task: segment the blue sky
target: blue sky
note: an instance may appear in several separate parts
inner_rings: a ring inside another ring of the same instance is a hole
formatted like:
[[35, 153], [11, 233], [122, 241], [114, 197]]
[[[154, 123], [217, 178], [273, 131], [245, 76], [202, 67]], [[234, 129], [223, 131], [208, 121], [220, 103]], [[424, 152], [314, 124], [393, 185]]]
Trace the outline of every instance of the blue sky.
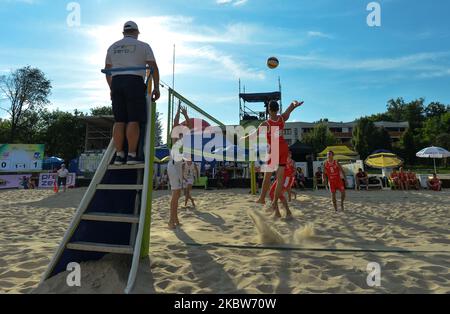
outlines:
[[[446, 0], [423, 1], [381, 0], [382, 27], [370, 28], [366, 22], [368, 0], [286, 0], [280, 1], [258, 0], [204, 0], [124, 1], [100, 0], [78, 1], [81, 7], [81, 26], [68, 28], [66, 6], [71, 1], [39, 0], [0, 0], [0, 74], [29, 64], [41, 68], [53, 82], [52, 108], [87, 111], [93, 107], [109, 104], [109, 94], [104, 78], [100, 73], [108, 46], [121, 38], [121, 27], [126, 20], [135, 20], [141, 26], [141, 39], [150, 43], [154, 50], [164, 81], [171, 82], [173, 44], [177, 45], [176, 89], [212, 114], [229, 124], [238, 124], [238, 78], [252, 92], [277, 90], [277, 77], [281, 76], [285, 104], [294, 99], [303, 99], [307, 104], [291, 118], [297, 121], [316, 121], [322, 118], [338, 121], [349, 121], [361, 116], [384, 111], [388, 99], [402, 96], [408, 101], [422, 96], [428, 101], [450, 102], [450, 22], [447, 15], [450, 10], [450, 2]], [[273, 55], [280, 59], [280, 67], [274, 71], [266, 68], [266, 59]], [[167, 96], [165, 91], [157, 109], [164, 114], [167, 112]]]

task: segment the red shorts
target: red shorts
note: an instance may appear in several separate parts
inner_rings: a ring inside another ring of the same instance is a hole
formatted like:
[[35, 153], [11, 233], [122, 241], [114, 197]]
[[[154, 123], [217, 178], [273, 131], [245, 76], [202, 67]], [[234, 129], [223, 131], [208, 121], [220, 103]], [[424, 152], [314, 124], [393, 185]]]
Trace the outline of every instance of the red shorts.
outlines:
[[273, 145], [270, 148], [269, 159], [268, 164], [269, 166], [277, 168], [277, 166], [284, 166], [284, 168], [287, 164], [289, 151], [289, 147], [286, 142], [281, 142], [278, 147], [276, 147], [272, 150]]
[[335, 179], [329, 181], [329, 185], [331, 193], [336, 193], [336, 191], [340, 191], [342, 194], [345, 190], [345, 186], [344, 183], [342, 179]]
[[295, 182], [295, 178], [290, 176], [291, 177], [286, 177], [284, 181], [283, 188], [287, 190], [288, 189], [292, 188], [292, 186], [293, 186]]
[[[287, 190], [291, 188], [294, 183], [295, 179], [294, 177], [285, 177], [283, 181], [283, 186], [282, 191], [280, 196], [280, 200], [283, 201], [285, 200], [285, 196], [284, 195], [287, 191]], [[275, 193], [278, 181], [275, 181], [272, 185], [270, 192], [270, 197], [273, 202], [275, 195]]]

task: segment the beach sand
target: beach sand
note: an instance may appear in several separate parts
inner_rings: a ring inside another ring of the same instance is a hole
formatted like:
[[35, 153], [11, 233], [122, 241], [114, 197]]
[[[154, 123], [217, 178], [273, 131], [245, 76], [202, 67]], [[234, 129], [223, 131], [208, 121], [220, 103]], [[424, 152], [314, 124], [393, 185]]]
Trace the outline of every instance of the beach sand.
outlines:
[[[334, 213], [331, 209], [329, 194], [325, 191], [299, 193], [299, 198], [290, 205], [296, 219], [292, 221], [279, 220], [275, 221], [266, 214], [263, 208], [254, 204], [254, 198], [242, 189], [221, 191], [194, 191], [199, 209], [180, 209], [180, 217], [183, 227], [175, 232], [167, 230], [169, 196], [167, 191], [155, 193], [151, 238], [151, 256], [141, 262], [134, 293], [388, 293], [450, 293], [450, 236], [449, 227], [450, 191], [436, 193], [427, 191], [411, 192], [389, 191], [357, 192], [349, 191], [346, 213]], [[66, 273], [60, 274], [38, 287], [39, 282], [70, 221], [85, 190], [78, 189], [56, 195], [51, 191], [0, 191], [0, 293], [123, 293], [127, 279], [130, 262], [130, 257], [106, 256], [102, 261], [82, 263], [82, 288], [69, 288], [66, 284]], [[369, 287], [366, 280], [368, 276], [367, 265], [374, 262], [381, 266], [381, 287]], [[420, 253], [337, 252], [333, 249], [425, 250], [434, 252]], [[308, 248], [331, 249], [326, 251], [283, 250], [283, 248]], [[262, 245], [266, 249], [253, 249]]]

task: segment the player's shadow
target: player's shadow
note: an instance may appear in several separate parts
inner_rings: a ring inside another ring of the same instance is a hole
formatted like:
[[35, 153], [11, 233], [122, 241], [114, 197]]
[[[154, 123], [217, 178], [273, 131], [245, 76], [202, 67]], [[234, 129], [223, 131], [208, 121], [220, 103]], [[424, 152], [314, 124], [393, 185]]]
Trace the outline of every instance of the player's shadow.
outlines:
[[140, 261], [138, 274], [136, 280], [134, 287], [132, 291], [133, 294], [156, 294], [156, 290], [154, 286], [155, 281], [152, 272], [150, 258], [145, 258]]
[[193, 213], [198, 219], [199, 219], [211, 225], [218, 227], [223, 231], [227, 231], [230, 229], [224, 225], [226, 225], [226, 221], [221, 217], [220, 216], [209, 213], [201, 212], [195, 209], [194, 208]]
[[195, 276], [198, 280], [201, 289], [211, 289], [210, 293], [220, 294], [243, 293], [243, 291], [238, 290], [232, 279], [224, 269], [223, 265], [219, 264], [207, 251], [207, 248], [198, 246], [199, 244], [181, 229], [177, 229], [175, 234], [179, 240], [186, 244], [187, 253]]

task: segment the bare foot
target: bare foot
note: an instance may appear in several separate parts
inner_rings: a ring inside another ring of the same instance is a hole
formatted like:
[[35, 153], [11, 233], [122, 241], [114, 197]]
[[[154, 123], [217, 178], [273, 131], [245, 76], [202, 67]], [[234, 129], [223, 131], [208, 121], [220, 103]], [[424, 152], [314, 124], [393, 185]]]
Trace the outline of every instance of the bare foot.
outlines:
[[289, 221], [294, 219], [294, 218], [291, 211], [289, 210], [288, 209], [286, 216], [286, 220], [287, 220]]
[[279, 210], [277, 210], [276, 212], [275, 210], [274, 219], [281, 219], [282, 218], [281, 214]]
[[175, 230], [176, 228], [176, 224], [172, 222], [169, 222], [168, 227], [170, 230]]
[[260, 199], [262, 198], [258, 199], [259, 200], [255, 201], [256, 204], [260, 204], [265, 205], [266, 203], [265, 199]]

